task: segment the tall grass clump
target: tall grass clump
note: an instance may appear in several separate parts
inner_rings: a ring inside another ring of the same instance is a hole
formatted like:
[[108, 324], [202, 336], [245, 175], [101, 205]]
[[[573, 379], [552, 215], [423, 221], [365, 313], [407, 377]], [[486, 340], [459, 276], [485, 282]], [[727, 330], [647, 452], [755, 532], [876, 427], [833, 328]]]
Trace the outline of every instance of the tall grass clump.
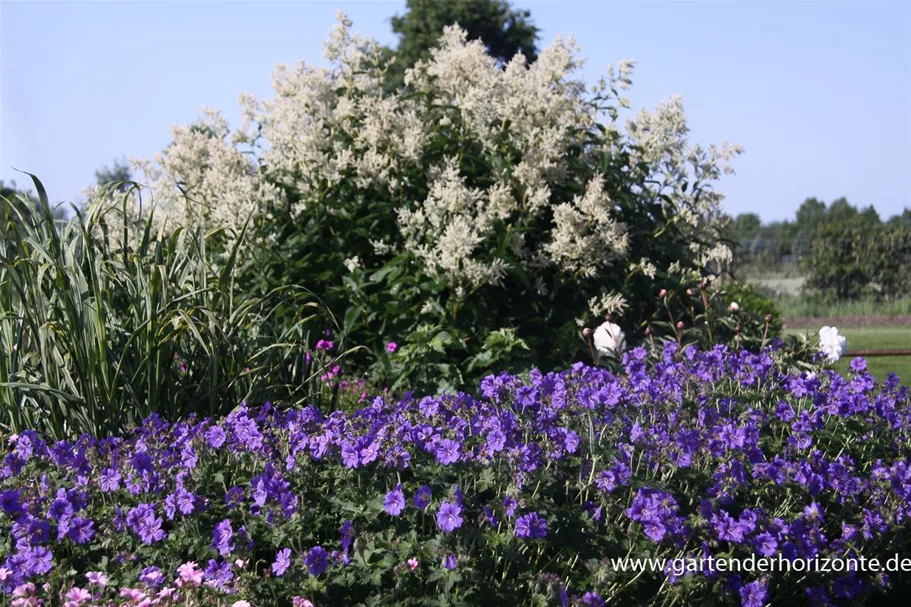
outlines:
[[[16, 432], [29, 427], [59, 438], [85, 432], [102, 436], [135, 424], [153, 413], [172, 420], [193, 413], [211, 417], [227, 411], [241, 401], [280, 400], [294, 404], [315, 397], [320, 388], [315, 378], [335, 361], [322, 350], [312, 357], [308, 350], [311, 335], [327, 321], [318, 300], [303, 287], [278, 289], [257, 297], [248, 296], [235, 287], [235, 258], [244, 241], [244, 229], [234, 236], [226, 255], [217, 258], [209, 252], [211, 243], [224, 240], [224, 231], [178, 228], [166, 235], [154, 235], [148, 220], [137, 235], [127, 222], [119, 221], [116, 231], [109, 228], [108, 216], [121, 212], [127, 196], [136, 196], [136, 186], [118, 201], [113, 193], [80, 210], [64, 225], [56, 221], [42, 184], [33, 176], [39, 198], [37, 205], [22, 199], [3, 201], [0, 259], [0, 428]], [[292, 311], [297, 321], [279, 332], [271, 319], [279, 307]]]

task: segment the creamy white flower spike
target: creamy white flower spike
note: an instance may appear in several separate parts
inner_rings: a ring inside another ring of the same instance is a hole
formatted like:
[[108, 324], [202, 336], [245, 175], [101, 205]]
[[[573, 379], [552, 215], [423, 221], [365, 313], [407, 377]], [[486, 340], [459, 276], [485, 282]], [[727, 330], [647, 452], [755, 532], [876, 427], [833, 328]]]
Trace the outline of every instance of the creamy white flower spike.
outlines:
[[611, 322], [605, 322], [596, 328], [593, 334], [593, 339], [596, 350], [601, 354], [606, 355], [612, 353], [619, 355], [623, 352], [625, 345], [625, 334], [619, 326]]
[[[373, 243], [378, 256], [409, 254], [459, 292], [501, 283], [512, 267], [534, 277], [537, 291], [548, 290], [540, 275], [549, 270], [583, 281], [596, 280], [601, 272], [631, 268], [651, 278], [662, 272], [694, 279], [708, 266], [714, 271], [730, 262], [731, 254], [717, 236], [726, 219], [720, 208], [721, 197], [710, 184], [730, 169], [725, 162], [741, 151], [736, 145], [704, 148], [688, 144], [688, 128], [679, 96], [662, 103], [654, 112], [641, 111], [624, 126], [612, 108], [629, 106], [618, 94], [630, 86], [633, 61], [623, 61], [588, 90], [580, 75], [582, 60], [574, 40], [559, 38], [530, 65], [520, 53], [501, 69], [479, 40], [469, 41], [463, 29], [447, 26], [434, 50], [405, 74], [405, 89], [387, 92], [383, 45], [352, 32], [350, 20], [341, 13], [325, 47], [326, 67], [278, 65], [273, 76], [274, 98], [260, 99], [246, 93], [240, 99], [246, 124], [232, 134], [223, 118], [213, 111], [194, 127], [174, 127], [172, 146], [149, 162], [140, 162], [141, 179], [152, 191], [142, 210], [132, 208], [127, 220], [139, 224], [154, 205], [156, 229], [166, 232], [180, 226], [238, 230], [248, 218], [287, 208], [295, 221], [323, 211], [334, 214], [341, 185], [349, 201], [364, 195], [395, 207], [398, 232]], [[578, 157], [593, 167], [603, 151], [616, 158], [630, 156], [628, 170], [642, 189], [635, 194], [665, 206], [676, 230], [693, 235], [692, 257], [700, 267], [683, 271], [679, 263], [666, 267], [646, 258], [629, 259], [630, 237], [602, 176], [587, 174], [581, 184], [568, 171], [568, 159]], [[508, 265], [491, 247], [504, 233], [511, 257]], [[597, 125], [606, 134], [604, 149], [591, 144]], [[497, 168], [478, 180], [468, 165]], [[526, 240], [529, 225], [544, 233]], [[284, 193], [294, 193], [290, 206]]]
[[822, 326], [819, 331], [819, 351], [825, 355], [827, 362], [832, 363], [837, 362], [847, 349], [847, 338], [839, 333], [837, 327], [827, 326]]

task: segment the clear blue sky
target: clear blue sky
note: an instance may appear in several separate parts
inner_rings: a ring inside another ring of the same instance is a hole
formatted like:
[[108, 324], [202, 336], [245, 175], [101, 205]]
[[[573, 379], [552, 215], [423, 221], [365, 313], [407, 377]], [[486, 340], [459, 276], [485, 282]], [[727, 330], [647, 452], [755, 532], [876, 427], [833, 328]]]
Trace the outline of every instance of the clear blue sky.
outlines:
[[[639, 61], [630, 98], [634, 109], [652, 105], [674, 92], [682, 93], [694, 140], [705, 144], [727, 140], [744, 145], [746, 153], [736, 163], [737, 175], [723, 180], [728, 213], [757, 212], [765, 220], [788, 218], [804, 198], [814, 195], [827, 202], [843, 195], [859, 206], [873, 204], [884, 218], [911, 206], [911, 2], [589, 2], [523, 1], [514, 5], [529, 8], [542, 33], [542, 48], [560, 34], [574, 34], [587, 60], [586, 76], [593, 81], [607, 65], [627, 57]], [[149, 157], [169, 143], [169, 125], [194, 121], [201, 105], [222, 109], [233, 126], [239, 126], [238, 92], [271, 95], [270, 75], [276, 62], [322, 62], [321, 50], [339, 6], [353, 18], [355, 29], [386, 43], [395, 43], [388, 17], [403, 10], [405, 2], [3, 2], [0, 11], [0, 179], [27, 182], [12, 167], [38, 174], [54, 200], [76, 200], [93, 179], [94, 171], [120, 157]]]

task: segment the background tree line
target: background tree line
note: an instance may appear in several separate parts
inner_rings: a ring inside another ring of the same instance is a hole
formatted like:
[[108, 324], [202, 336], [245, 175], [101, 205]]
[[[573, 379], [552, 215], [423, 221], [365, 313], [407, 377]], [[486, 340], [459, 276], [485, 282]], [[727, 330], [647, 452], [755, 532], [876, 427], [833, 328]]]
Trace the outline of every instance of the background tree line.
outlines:
[[837, 299], [854, 299], [873, 295], [885, 298], [891, 298], [911, 293], [911, 208], [884, 221], [871, 205], [860, 209], [842, 196], [828, 205], [814, 197], [806, 199], [797, 210], [794, 220], [777, 221], [764, 224], [756, 213], [737, 214], [729, 228], [729, 237], [735, 245], [735, 273], [739, 276], [806, 275], [805, 291]]

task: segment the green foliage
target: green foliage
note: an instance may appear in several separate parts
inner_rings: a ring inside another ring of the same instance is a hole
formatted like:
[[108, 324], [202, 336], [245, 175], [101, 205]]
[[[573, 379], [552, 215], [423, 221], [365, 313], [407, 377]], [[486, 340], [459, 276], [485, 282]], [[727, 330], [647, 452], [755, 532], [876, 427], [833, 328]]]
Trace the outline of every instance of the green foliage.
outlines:
[[[88, 432], [103, 434], [123, 429], [156, 412], [171, 420], [188, 414], [219, 415], [243, 400], [281, 399], [292, 403], [319, 397], [320, 384], [313, 378], [335, 362], [322, 357], [307, 361], [310, 332], [325, 319], [318, 301], [303, 288], [277, 289], [256, 298], [240, 291], [235, 282], [235, 255], [244, 235], [237, 239], [228, 257], [216, 265], [207, 249], [219, 235], [178, 230], [167, 237], [152, 238], [147, 225], [136, 249], [123, 246], [131, 235], [109, 230], [106, 218], [118, 208], [99, 204], [77, 214], [59, 231], [41, 185], [35, 178], [40, 204], [28, 214], [8, 199], [3, 199], [3, 244], [0, 261], [0, 427], [14, 431], [32, 427], [58, 437]], [[278, 305], [294, 312], [294, 321], [279, 331], [271, 315]]]
[[[782, 326], [780, 313], [771, 300], [749, 285], [741, 284], [727, 285], [723, 288], [713, 288], [704, 282], [698, 285], [664, 291], [660, 295], [661, 306], [655, 311], [651, 320], [644, 324], [648, 341], [675, 341], [682, 347], [694, 345], [701, 349], [711, 349], [721, 343], [735, 350], [744, 349], [755, 352], [770, 345], [774, 339], [781, 336]], [[801, 343], [793, 336], [786, 336], [788, 357], [793, 364], [804, 365], [812, 356], [805, 343]]]
[[756, 286], [745, 283], [736, 283], [724, 286], [725, 297], [730, 302], [737, 302], [741, 311], [752, 313], [763, 318], [767, 315], [771, 315], [772, 319], [771, 329], [776, 337], [782, 329], [781, 323], [782, 313], [773, 299]]
[[402, 85], [405, 71], [419, 61], [428, 57], [431, 49], [435, 47], [445, 26], [457, 24], [466, 31], [469, 40], [481, 39], [490, 54], [502, 63], [506, 63], [518, 53], [522, 53], [531, 64], [537, 57], [536, 41], [539, 29], [532, 24], [529, 10], [513, 10], [505, 0], [454, 0], [443, 2], [432, 0], [407, 0], [407, 11], [391, 18], [393, 32], [400, 36], [389, 70], [388, 88], [395, 89]]

